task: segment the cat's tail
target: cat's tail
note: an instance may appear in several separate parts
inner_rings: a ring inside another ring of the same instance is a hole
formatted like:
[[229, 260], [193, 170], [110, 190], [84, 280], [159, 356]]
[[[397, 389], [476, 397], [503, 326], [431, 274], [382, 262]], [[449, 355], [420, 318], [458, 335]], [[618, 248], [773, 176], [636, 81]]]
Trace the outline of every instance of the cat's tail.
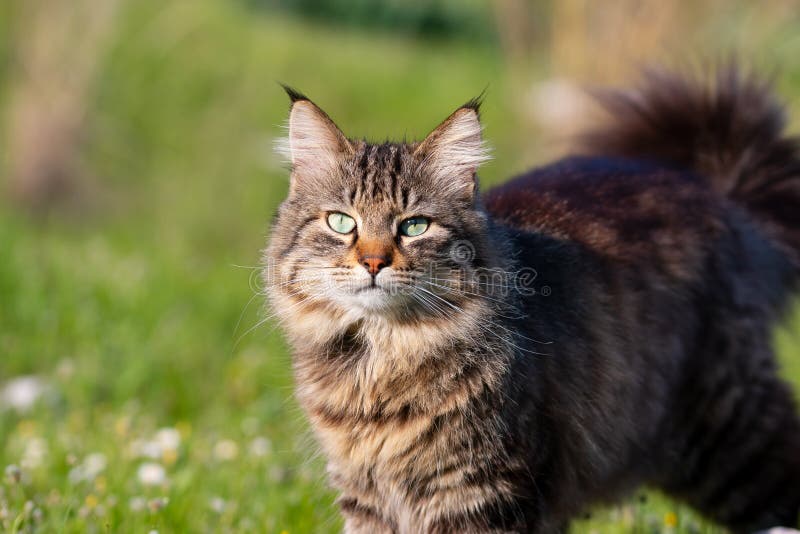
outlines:
[[610, 116], [606, 123], [580, 137], [580, 145], [584, 153], [656, 160], [689, 169], [709, 180], [712, 188], [743, 206], [781, 243], [796, 264], [800, 267], [800, 142], [786, 134], [786, 114], [782, 105], [773, 94], [770, 83], [730, 65], [720, 69], [708, 80], [656, 70], [647, 70], [639, 87], [633, 91], [598, 91], [594, 95]]

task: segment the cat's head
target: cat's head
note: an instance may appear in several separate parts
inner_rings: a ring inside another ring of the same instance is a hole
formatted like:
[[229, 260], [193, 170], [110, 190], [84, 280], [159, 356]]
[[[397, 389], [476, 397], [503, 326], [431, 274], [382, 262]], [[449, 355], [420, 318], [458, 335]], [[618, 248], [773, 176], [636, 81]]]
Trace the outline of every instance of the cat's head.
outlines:
[[462, 283], [475, 270], [487, 266], [491, 247], [487, 242], [487, 221], [478, 198], [476, 168], [489, 157], [482, 139], [477, 99], [457, 109], [421, 142], [375, 144], [347, 138], [326, 113], [303, 95], [287, 89], [292, 102], [288, 124], [289, 135], [282, 143], [282, 151], [291, 165], [290, 190], [272, 226], [264, 276], [270, 292], [281, 308], [323, 311], [346, 322], [377, 315], [404, 321], [451, 314], [470, 296]]

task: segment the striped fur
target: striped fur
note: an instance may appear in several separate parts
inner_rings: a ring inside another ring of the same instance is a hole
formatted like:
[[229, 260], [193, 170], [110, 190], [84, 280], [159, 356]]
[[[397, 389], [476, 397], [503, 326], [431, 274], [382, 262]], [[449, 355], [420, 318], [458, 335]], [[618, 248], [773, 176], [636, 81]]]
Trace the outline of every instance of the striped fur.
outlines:
[[[327, 458], [330, 483], [338, 489], [347, 532], [561, 532], [586, 506], [618, 499], [644, 483], [658, 487], [739, 533], [796, 523], [800, 501], [800, 425], [790, 389], [777, 377], [769, 329], [783, 311], [797, 274], [795, 228], [789, 213], [800, 204], [777, 192], [797, 187], [798, 150], [781, 132], [782, 122], [751, 115], [778, 112], [764, 86], [727, 73], [716, 90], [675, 78], [669, 91], [649, 85], [636, 98], [610, 97], [617, 115], [602, 131], [587, 136], [586, 156], [571, 158], [523, 175], [480, 197], [474, 171], [486, 157], [475, 101], [459, 109], [420, 143], [370, 143], [347, 139], [324, 113], [300, 93], [291, 92], [289, 157], [293, 163], [290, 192], [274, 221], [264, 269], [270, 300], [293, 348], [296, 391]], [[324, 223], [329, 212], [344, 212], [358, 222], [353, 234], [337, 234]], [[417, 238], [399, 235], [399, 220], [427, 216], [430, 228]], [[388, 264], [373, 278], [359, 261], [365, 250], [384, 253]], [[718, 117], [721, 108], [740, 129], [734, 137]], [[702, 130], [703, 143], [689, 144], [690, 133]]]

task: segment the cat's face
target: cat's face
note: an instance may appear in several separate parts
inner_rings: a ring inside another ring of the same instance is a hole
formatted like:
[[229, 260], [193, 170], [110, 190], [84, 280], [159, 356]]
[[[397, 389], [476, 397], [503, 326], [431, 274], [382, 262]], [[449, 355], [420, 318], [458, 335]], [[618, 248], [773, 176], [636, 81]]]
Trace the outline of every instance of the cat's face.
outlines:
[[273, 295], [277, 292], [289, 305], [347, 315], [353, 319], [378, 314], [409, 320], [431, 315], [451, 314], [467, 296], [463, 282], [481, 265], [486, 231], [484, 214], [476, 207], [475, 169], [487, 156], [481, 138], [476, 104], [460, 108], [420, 143], [391, 143], [377, 144], [348, 140], [322, 110], [305, 98], [295, 94], [290, 114], [289, 133], [285, 149], [292, 165], [290, 191], [274, 223], [268, 255], [267, 282]]

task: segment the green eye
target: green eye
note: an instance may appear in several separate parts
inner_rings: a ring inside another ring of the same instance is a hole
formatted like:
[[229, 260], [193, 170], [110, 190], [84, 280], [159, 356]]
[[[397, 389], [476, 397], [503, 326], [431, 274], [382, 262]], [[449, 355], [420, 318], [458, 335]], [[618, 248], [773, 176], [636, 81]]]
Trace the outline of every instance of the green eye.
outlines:
[[345, 234], [352, 232], [356, 225], [355, 219], [343, 213], [336, 212], [328, 215], [327, 220], [329, 227], [338, 233]]
[[428, 229], [429, 223], [428, 219], [421, 217], [412, 217], [401, 222], [399, 229], [402, 234], [406, 236], [413, 237], [423, 234]]

